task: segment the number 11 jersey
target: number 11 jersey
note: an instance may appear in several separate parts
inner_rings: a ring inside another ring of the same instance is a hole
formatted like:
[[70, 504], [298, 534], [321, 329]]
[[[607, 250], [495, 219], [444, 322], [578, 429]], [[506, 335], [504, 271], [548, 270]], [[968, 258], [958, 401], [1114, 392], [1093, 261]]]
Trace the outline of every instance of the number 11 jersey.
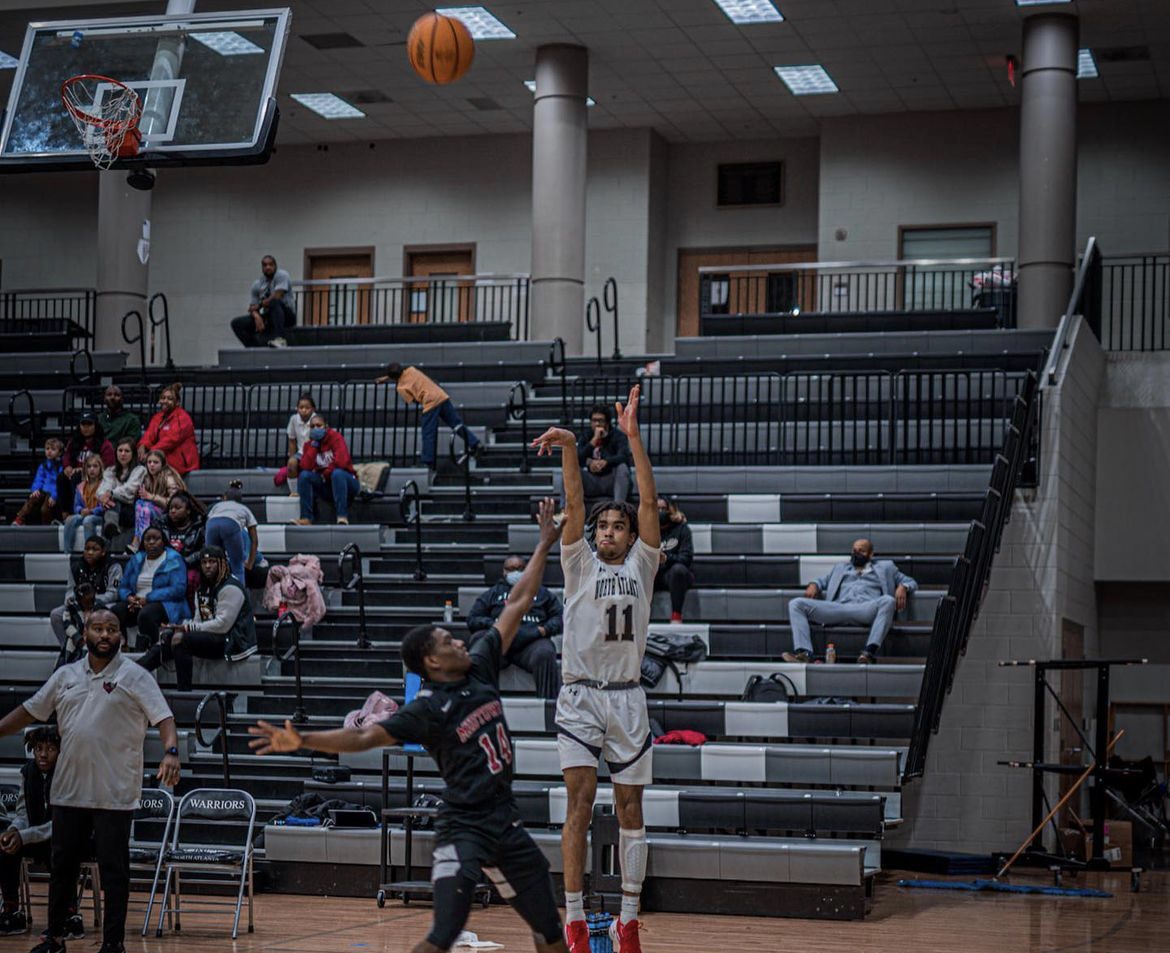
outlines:
[[659, 565], [659, 549], [648, 545], [638, 538], [628, 552], [623, 564], [612, 565], [601, 560], [584, 539], [562, 546], [560, 555], [564, 578], [564, 630], [562, 646], [562, 673], [564, 682], [592, 680], [614, 683], [638, 681], [649, 628], [654, 579]]

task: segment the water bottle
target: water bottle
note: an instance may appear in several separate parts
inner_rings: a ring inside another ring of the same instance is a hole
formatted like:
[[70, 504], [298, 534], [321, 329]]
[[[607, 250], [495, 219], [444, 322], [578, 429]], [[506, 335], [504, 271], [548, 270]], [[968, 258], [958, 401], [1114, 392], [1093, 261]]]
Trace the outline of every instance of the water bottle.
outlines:
[[830, 642], [827, 646], [825, 657], [826, 664], [832, 664], [837, 662], [837, 652], [835, 647], [835, 643]]
[[454, 622], [454, 610], [452, 600], [446, 600], [445, 602], [443, 614], [443, 621], [448, 624]]

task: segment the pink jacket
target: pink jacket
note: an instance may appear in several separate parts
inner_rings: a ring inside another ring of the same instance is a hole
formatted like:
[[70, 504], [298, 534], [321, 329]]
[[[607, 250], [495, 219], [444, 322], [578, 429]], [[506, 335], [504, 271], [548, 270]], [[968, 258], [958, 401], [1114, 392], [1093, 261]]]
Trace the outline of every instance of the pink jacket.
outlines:
[[297, 554], [292, 558], [287, 566], [274, 566], [270, 569], [266, 583], [263, 604], [268, 609], [278, 610], [282, 603], [305, 628], [309, 628], [326, 615], [326, 607], [320, 584], [324, 580], [318, 556]]

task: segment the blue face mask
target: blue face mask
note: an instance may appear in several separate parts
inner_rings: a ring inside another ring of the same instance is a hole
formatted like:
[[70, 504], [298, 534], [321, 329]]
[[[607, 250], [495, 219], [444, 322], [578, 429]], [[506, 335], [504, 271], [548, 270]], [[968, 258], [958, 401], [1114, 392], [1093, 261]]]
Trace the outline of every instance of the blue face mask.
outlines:
[[519, 582], [522, 575], [522, 570], [513, 570], [506, 573], [504, 578], [508, 585], [514, 586]]
[[312, 428], [310, 431], [310, 438], [314, 440], [319, 441], [323, 439], [327, 432], [326, 428]]

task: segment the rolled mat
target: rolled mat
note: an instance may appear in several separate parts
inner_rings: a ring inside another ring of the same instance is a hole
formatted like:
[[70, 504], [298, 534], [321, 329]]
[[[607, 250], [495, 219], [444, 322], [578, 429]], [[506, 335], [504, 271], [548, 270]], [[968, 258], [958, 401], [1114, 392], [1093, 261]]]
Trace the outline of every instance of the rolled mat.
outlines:
[[920, 889], [953, 890], [972, 892], [984, 891], [1023, 894], [1095, 898], [1112, 898], [1111, 893], [1091, 888], [1074, 888], [1021, 884], [1011, 884], [989, 879], [979, 879], [968, 881], [951, 881], [905, 879], [897, 881], [897, 886]]

